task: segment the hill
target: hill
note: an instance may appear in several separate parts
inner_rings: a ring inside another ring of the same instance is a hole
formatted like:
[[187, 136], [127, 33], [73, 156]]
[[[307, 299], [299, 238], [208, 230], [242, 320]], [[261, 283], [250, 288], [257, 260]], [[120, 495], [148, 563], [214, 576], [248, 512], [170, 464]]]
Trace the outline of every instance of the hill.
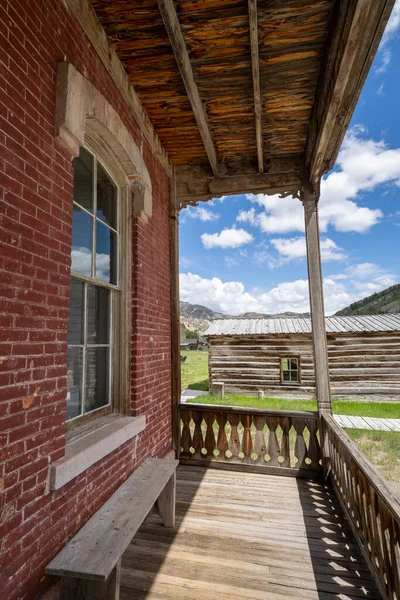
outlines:
[[266, 318], [289, 317], [309, 317], [309, 313], [301, 313], [287, 312], [279, 314], [266, 314], [253, 312], [249, 312], [236, 316], [228, 315], [214, 311], [202, 305], [188, 303], [190, 302], [180, 302], [181, 324], [181, 333], [184, 338], [184, 329], [195, 330], [204, 333], [213, 320], [217, 319]]
[[382, 291], [369, 296], [364, 299], [354, 303], [336, 313], [337, 316], [366, 315], [381, 314], [387, 314], [400, 313], [400, 284], [397, 284]]

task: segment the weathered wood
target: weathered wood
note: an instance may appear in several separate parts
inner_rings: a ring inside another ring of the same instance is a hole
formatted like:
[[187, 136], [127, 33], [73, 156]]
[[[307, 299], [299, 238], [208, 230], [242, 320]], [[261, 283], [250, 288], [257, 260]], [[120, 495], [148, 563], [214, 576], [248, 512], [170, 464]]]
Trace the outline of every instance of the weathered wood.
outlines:
[[253, 83], [254, 103], [254, 108], [256, 135], [257, 157], [259, 174], [264, 172], [262, 128], [262, 107], [261, 100], [260, 77], [259, 48], [257, 9], [257, 0], [248, 0], [249, 22], [249, 27], [251, 50], [251, 56]]
[[309, 129], [306, 151], [306, 163], [311, 181], [316, 183], [323, 174], [333, 167], [342, 140], [377, 49], [386, 24], [394, 4], [394, 0], [353, 0], [344, 4], [338, 2], [329, 43], [321, 71], [320, 80]]
[[253, 467], [262, 472], [287, 474], [301, 477], [321, 474], [322, 468], [320, 463], [321, 449], [318, 437], [320, 434], [317, 413], [302, 411], [282, 411], [244, 408], [225, 406], [182, 404], [180, 408], [182, 423], [182, 435], [180, 445], [184, 450], [181, 454], [181, 463], [214, 466], [225, 465], [229, 468], [238, 468]]
[[171, 275], [170, 279], [171, 315], [171, 383], [172, 437], [173, 447], [178, 458], [180, 449], [178, 442], [180, 435], [179, 429], [180, 425], [178, 410], [181, 394], [181, 371], [180, 340], [180, 313], [179, 290], [179, 219], [178, 204], [176, 192], [176, 185], [175, 168], [173, 168], [173, 173], [170, 184], [170, 209], [169, 214], [170, 236], [170, 269]]
[[400, 597], [400, 500], [384, 479], [342, 429], [338, 425], [332, 416], [323, 414], [323, 421], [327, 434], [331, 473], [335, 487], [349, 521], [372, 571], [377, 578], [383, 597], [391, 600]]
[[218, 176], [218, 161], [213, 141], [208, 124], [206, 111], [202, 102], [196, 82], [183, 35], [173, 0], [157, 0], [158, 4], [168, 35], [185, 87], [199, 130], [210, 164], [213, 174]]
[[318, 197], [313, 194], [308, 183], [302, 187], [301, 198], [304, 207], [307, 253], [308, 277], [312, 331], [316, 391], [319, 413], [332, 412], [332, 405], [331, 401], [326, 331], [325, 324], [324, 299], [321, 263], [320, 243], [318, 213]]
[[166, 485], [170, 481], [179, 461], [169, 461], [161, 459], [149, 459], [134, 472], [118, 489], [111, 497], [80, 530], [65, 547], [51, 562], [46, 569], [46, 573], [56, 575], [99, 581], [107, 580], [127, 546], [152, 508]]
[[[119, 560], [106, 581], [93, 581], [85, 579], [70, 577], [61, 577], [60, 584], [60, 593], [59, 600], [119, 600], [120, 596], [121, 560]], [[103, 552], [106, 552], [105, 547]]]
[[297, 195], [303, 178], [302, 169], [303, 164], [299, 156], [292, 157], [281, 157], [267, 161], [264, 165], [264, 172], [257, 174], [242, 171], [236, 174], [228, 173], [215, 177], [205, 169], [200, 167], [177, 167], [176, 171], [177, 183], [177, 195], [181, 208], [194, 202], [204, 201], [225, 195], [251, 192], [256, 193], [266, 193], [270, 194], [292, 192]]
[[363, 598], [379, 599], [379, 594], [337, 500], [329, 484], [252, 473], [180, 466], [177, 475], [177, 530], [161, 529], [153, 518], [149, 519], [132, 542], [123, 557], [121, 600], [184, 600], [198, 600], [203, 597], [212, 600], [284, 600], [328, 600], [345, 597], [355, 600]]
[[175, 516], [176, 494], [176, 475], [175, 470], [172, 475], [157, 499], [157, 503], [158, 511], [163, 521], [165, 527], [172, 528], [175, 524]]

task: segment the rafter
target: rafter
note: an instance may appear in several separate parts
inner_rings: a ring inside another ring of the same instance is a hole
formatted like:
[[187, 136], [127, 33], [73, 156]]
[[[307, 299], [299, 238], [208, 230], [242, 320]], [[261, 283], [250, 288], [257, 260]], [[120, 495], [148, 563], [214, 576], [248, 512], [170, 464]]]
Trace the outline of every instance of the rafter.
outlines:
[[284, 195], [297, 195], [304, 177], [302, 156], [289, 156], [269, 160], [265, 167], [265, 172], [261, 174], [247, 173], [243, 171], [238, 171], [233, 174], [226, 173], [224, 176], [214, 177], [209, 174], [207, 169], [200, 167], [176, 167], [177, 198], [181, 208], [185, 206], [225, 195], [248, 193], [279, 194]]
[[263, 150], [262, 131], [262, 105], [261, 100], [260, 77], [259, 48], [258, 33], [257, 4], [257, 0], [248, 0], [249, 25], [251, 48], [252, 73], [253, 77], [254, 110], [255, 116], [256, 139], [258, 166], [259, 174], [264, 172]]
[[377, 49], [395, 0], [350, 0], [346, 2], [336, 4], [336, 13], [333, 19], [333, 27], [321, 71], [321, 75], [309, 129], [306, 151], [306, 166], [312, 185], [317, 184], [322, 175], [333, 167], [343, 138]]
[[175, 8], [173, 0], [157, 0], [160, 12], [162, 16], [169, 38], [186, 90], [203, 142], [214, 176], [218, 176], [218, 162], [215, 148], [208, 124], [206, 112], [202, 102], [196, 82], [183, 35]]

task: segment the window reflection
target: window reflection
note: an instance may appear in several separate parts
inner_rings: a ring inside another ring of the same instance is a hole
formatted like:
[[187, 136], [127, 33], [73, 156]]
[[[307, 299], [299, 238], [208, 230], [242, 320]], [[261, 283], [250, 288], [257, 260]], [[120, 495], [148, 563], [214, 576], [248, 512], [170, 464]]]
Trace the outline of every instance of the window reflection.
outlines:
[[73, 209], [72, 236], [71, 271], [88, 276], [92, 276], [92, 257], [93, 235], [93, 220], [91, 216], [74, 204]]
[[97, 221], [96, 226], [96, 278], [102, 281], [114, 284], [118, 284], [117, 277], [117, 234], [101, 223]]
[[96, 216], [111, 227], [117, 230], [117, 210], [116, 193], [117, 191], [115, 185], [100, 164], [97, 164], [97, 207]]
[[87, 210], [93, 212], [94, 203], [93, 200], [93, 169], [94, 157], [87, 151], [81, 147], [79, 157], [73, 159], [74, 177], [74, 201]]

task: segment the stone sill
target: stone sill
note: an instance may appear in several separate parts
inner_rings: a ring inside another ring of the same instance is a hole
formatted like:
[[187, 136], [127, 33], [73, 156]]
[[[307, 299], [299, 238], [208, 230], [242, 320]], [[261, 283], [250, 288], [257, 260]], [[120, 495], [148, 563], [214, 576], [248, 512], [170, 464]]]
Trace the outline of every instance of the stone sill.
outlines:
[[49, 486], [52, 491], [59, 489], [106, 456], [114, 451], [145, 429], [146, 425], [146, 418], [144, 414], [138, 417], [117, 417], [112, 420], [101, 427], [90, 431], [90, 432], [67, 443], [66, 448], [65, 456], [52, 465], [50, 471], [50, 481]]

